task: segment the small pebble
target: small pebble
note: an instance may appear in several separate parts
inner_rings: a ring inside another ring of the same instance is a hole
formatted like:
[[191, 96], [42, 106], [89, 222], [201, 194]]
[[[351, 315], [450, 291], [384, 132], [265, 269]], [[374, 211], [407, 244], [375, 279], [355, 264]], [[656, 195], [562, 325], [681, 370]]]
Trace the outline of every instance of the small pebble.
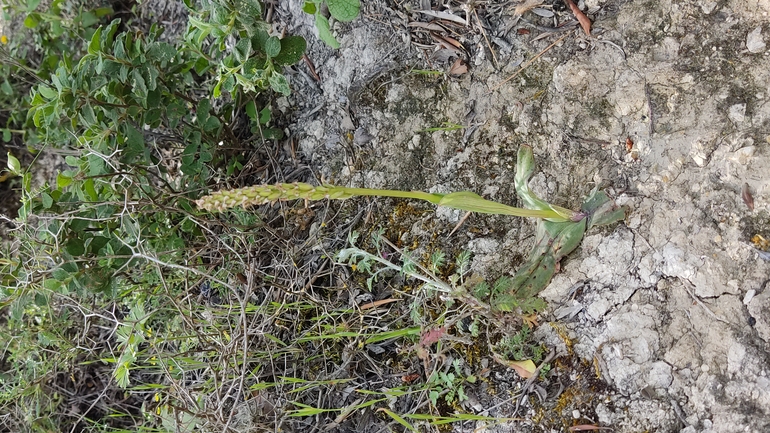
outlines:
[[573, 410], [572, 415], [573, 419], [579, 419], [581, 418], [581, 414], [579, 410]]
[[748, 34], [747, 39], [746, 45], [749, 52], [754, 53], [760, 53], [764, 51], [766, 47], [764, 40], [761, 34], [762, 28], [761, 26], [756, 28]]
[[751, 289], [749, 290], [748, 290], [743, 300], [744, 305], [748, 305], [755, 295], [757, 290]]

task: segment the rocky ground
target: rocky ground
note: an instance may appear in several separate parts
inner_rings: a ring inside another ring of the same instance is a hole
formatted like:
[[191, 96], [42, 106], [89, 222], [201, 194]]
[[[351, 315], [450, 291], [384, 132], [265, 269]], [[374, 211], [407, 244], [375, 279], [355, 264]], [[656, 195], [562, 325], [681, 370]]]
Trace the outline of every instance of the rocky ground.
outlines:
[[[324, 178], [339, 184], [438, 191], [471, 190], [498, 201], [515, 202], [512, 169], [519, 144], [532, 144], [540, 169], [531, 186], [554, 203], [574, 207], [596, 185], [632, 209], [624, 224], [590, 233], [542, 295], [550, 304], [548, 319], [535, 331], [572, 369], [561, 381], [569, 392], [545, 397], [546, 414], [532, 406], [527, 415], [536, 431], [558, 427], [536, 422], [555, 415], [610, 427], [615, 431], [760, 432], [770, 429], [770, 378], [768, 372], [770, 333], [770, 255], [766, 239], [770, 239], [770, 90], [770, 55], [765, 44], [770, 3], [756, 0], [705, 1], [651, 1], [587, 0], [579, 4], [593, 23], [590, 37], [574, 21], [574, 14], [560, 1], [545, 1], [535, 9], [516, 14], [517, 2], [431, 2], [432, 13], [419, 12], [430, 2], [366, 1], [358, 20], [333, 26], [343, 48], [333, 52], [314, 38], [311, 17], [300, 14], [301, 0], [289, 0], [279, 4], [275, 15], [291, 34], [303, 34], [310, 40], [309, 57], [321, 81], [314, 79], [307, 64], [291, 73], [295, 94], [278, 105], [295, 119], [291, 129], [302, 153]], [[473, 250], [475, 270], [492, 275], [513, 271], [531, 244], [532, 223], [503, 218], [471, 217], [452, 238], [447, 235], [463, 215], [441, 209], [434, 216], [441, 243]], [[416, 225], [402, 239], [428, 242], [432, 233]], [[493, 406], [494, 398], [475, 397]]]
[[[272, 19], [278, 27], [308, 39], [308, 60], [289, 71], [293, 95], [276, 100], [300, 155], [321, 179], [342, 185], [427, 190], [438, 192], [470, 190], [501, 202], [516, 203], [512, 177], [519, 145], [532, 145], [539, 168], [531, 187], [551, 202], [574, 209], [593, 187], [602, 188], [631, 211], [624, 223], [590, 232], [578, 250], [569, 256], [542, 296], [550, 305], [534, 334], [554, 352], [552, 384], [534, 392], [518, 406], [508, 393], [490, 391], [521, 386], [514, 372], [497, 370], [489, 378], [491, 385], [469, 389], [468, 412], [504, 417], [515, 413], [526, 421], [504, 423], [488, 431], [565, 431], [566, 425], [595, 424], [620, 432], [770, 432], [770, 241], [770, 51], [766, 47], [770, 26], [770, 2], [765, 0], [681, 1], [584, 0], [578, 4], [592, 22], [590, 36], [579, 26], [572, 11], [560, 0], [546, 0], [525, 11], [516, 1], [450, 2], [365, 0], [360, 18], [332, 26], [343, 47], [332, 51], [315, 37], [312, 17], [301, 12], [302, 0], [274, 2]], [[444, 246], [448, 251], [472, 250], [475, 270], [491, 277], [513, 273], [532, 246], [534, 223], [505, 217], [472, 216], [452, 235], [463, 214], [441, 208], [409, 222], [397, 235], [404, 244]], [[173, 28], [184, 8], [174, 2], [143, 2], [141, 11], [149, 10]]]

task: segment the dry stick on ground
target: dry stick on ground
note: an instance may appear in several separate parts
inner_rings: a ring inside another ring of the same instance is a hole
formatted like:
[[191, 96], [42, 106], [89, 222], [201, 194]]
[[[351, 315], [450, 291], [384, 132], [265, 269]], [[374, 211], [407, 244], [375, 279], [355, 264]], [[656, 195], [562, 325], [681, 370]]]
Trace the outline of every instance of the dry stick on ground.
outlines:
[[517, 76], [525, 69], [536, 60], [553, 47], [565, 39], [569, 35], [567, 34], [558, 39], [535, 56], [520, 67], [521, 68], [512, 75], [496, 85], [491, 89], [490, 89], [489, 93], [493, 92], [499, 88], [504, 84], [513, 79]]

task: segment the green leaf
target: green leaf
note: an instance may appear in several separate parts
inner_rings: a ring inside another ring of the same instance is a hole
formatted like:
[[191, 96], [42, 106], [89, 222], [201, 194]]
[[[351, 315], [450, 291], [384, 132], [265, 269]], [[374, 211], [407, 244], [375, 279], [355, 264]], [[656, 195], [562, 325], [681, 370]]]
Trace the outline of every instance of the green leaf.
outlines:
[[410, 431], [415, 433], [419, 433], [419, 430], [417, 429], [399, 415], [385, 408], [381, 408], [377, 411], [383, 411], [394, 420]]
[[260, 112], [260, 115], [259, 120], [260, 124], [265, 125], [271, 120], [271, 117], [272, 113], [269, 106], [265, 106]]
[[284, 75], [275, 72], [270, 75], [269, 80], [270, 85], [273, 90], [284, 95], [288, 95], [291, 93], [288, 81]]
[[256, 121], [257, 117], [256, 106], [253, 100], [249, 100], [251, 101], [248, 101], [244, 108], [246, 112], [250, 119]]
[[317, 29], [319, 33], [319, 38], [328, 45], [332, 48], [337, 49], [341, 46], [339, 43], [334, 37], [331, 32], [329, 22], [327, 18], [319, 14], [316, 15], [315, 24]]
[[58, 97], [58, 93], [54, 90], [49, 87], [44, 85], [40, 85], [38, 88], [38, 92], [45, 98], [48, 100], [52, 100]]
[[0, 92], [1, 90], [4, 94], [9, 96], [13, 94], [13, 89], [10, 83], [6, 78], [0, 86]]
[[292, 65], [300, 61], [306, 50], [307, 45], [305, 39], [300, 36], [289, 36], [281, 39], [281, 48], [280, 52], [273, 60], [276, 65]]
[[83, 27], [90, 27], [99, 22], [99, 20], [95, 14], [91, 11], [87, 11], [79, 15], [76, 19], [76, 22], [78, 19]]
[[147, 87], [145, 81], [143, 77], [138, 69], [134, 69], [131, 74], [131, 83], [133, 90], [134, 95], [140, 100], [143, 106], [146, 106], [146, 100], [148, 92]]
[[101, 18], [105, 16], [110, 15], [114, 13], [114, 10], [110, 7], [101, 7], [93, 10], [93, 13], [99, 18]]
[[204, 125], [203, 124], [204, 131], [208, 132], [212, 132], [218, 129], [221, 125], [221, 124], [217, 117], [211, 116], [206, 121]]
[[360, 11], [360, 0], [327, 0], [327, 3], [331, 16], [340, 21], [351, 21], [357, 17]]
[[32, 14], [27, 15], [23, 23], [25, 27], [32, 29], [38, 26], [38, 25], [40, 21], [39, 14], [35, 13], [30, 13]]
[[89, 177], [83, 184], [83, 189], [84, 191], [87, 195], [90, 200], [94, 202], [98, 200], [98, 195], [96, 192], [93, 179]]
[[200, 100], [197, 106], [196, 113], [197, 120], [200, 126], [205, 125], [208, 120], [210, 116], [211, 105], [209, 99], [203, 98], [205, 99]]
[[281, 49], [281, 43], [279, 39], [275, 36], [271, 36], [265, 41], [265, 45], [264, 49], [266, 54], [268, 58], [274, 58], [280, 53]]
[[73, 179], [62, 174], [63, 173], [58, 173], [56, 182], [57, 184], [57, 188], [62, 189], [69, 185], [73, 182]]
[[94, 55], [100, 52], [101, 48], [101, 41], [102, 27], [100, 26], [93, 34], [88, 46], [88, 53]]
[[65, 250], [74, 257], [81, 256], [85, 253], [85, 248], [84, 244], [82, 240], [78, 238], [74, 238], [69, 240], [65, 245]]
[[316, 13], [317, 9], [316, 5], [314, 2], [310, 1], [306, 1], [303, 6], [302, 10], [306, 13], [313, 15]]
[[241, 38], [236, 44], [234, 48], [233, 53], [236, 59], [240, 63], [245, 62], [249, 57], [251, 53], [252, 46], [250, 38]]
[[53, 203], [53, 199], [50, 195], [46, 193], [42, 193], [41, 196], [42, 203], [44, 208], [46, 209], [50, 209], [52, 207]]
[[3, 129], [2, 136], [2, 138], [3, 142], [7, 142], [6, 143], [11, 141], [12, 135], [11, 131], [8, 129]]
[[147, 52], [147, 59], [159, 62], [164, 66], [167, 62], [171, 62], [175, 58], [177, 54], [177, 50], [172, 45], [165, 42], [154, 42], [148, 47]]
[[19, 160], [9, 152], [7, 154], [7, 165], [10, 172], [17, 175], [21, 173], [21, 169]]
[[26, 10], [27, 12], [31, 12], [37, 8], [41, 1], [42, 0], [28, 0], [27, 3]]

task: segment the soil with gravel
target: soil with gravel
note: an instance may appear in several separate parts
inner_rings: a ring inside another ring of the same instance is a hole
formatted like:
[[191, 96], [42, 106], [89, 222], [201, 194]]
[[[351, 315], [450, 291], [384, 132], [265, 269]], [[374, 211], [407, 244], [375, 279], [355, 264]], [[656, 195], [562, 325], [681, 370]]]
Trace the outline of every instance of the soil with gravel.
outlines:
[[[471, 190], [501, 202], [516, 203], [512, 183], [516, 151], [521, 144], [533, 145], [539, 170], [530, 186], [548, 200], [574, 209], [593, 187], [602, 188], [631, 210], [624, 224], [591, 232], [542, 294], [549, 303], [547, 319], [534, 333], [557, 353], [554, 385], [525, 399], [517, 414], [530, 421], [497, 426], [494, 431], [565, 431], [570, 426], [595, 423], [618, 432], [761, 432], [770, 430], [770, 315], [770, 255], [767, 251], [770, 234], [770, 51], [766, 49], [770, 3], [756, 0], [704, 1], [649, 1], [587, 0], [579, 4], [594, 24], [588, 37], [562, 1], [545, 1], [536, 9], [517, 14], [515, 2], [398, 2], [366, 1], [359, 19], [332, 27], [343, 46], [335, 52], [314, 39], [311, 17], [301, 15], [301, 0], [288, 0], [277, 6], [275, 18], [289, 33], [307, 36], [309, 57], [320, 80], [315, 79], [306, 63], [290, 72], [294, 93], [277, 104], [294, 121], [290, 128], [301, 152], [324, 179], [347, 185], [428, 190], [436, 192]], [[428, 229], [418, 224], [400, 235], [404, 243], [437, 244], [474, 251], [474, 269], [491, 277], [513, 272], [532, 243], [533, 223], [498, 217], [471, 217], [456, 234], [448, 235], [463, 214], [441, 209], [429, 217], [436, 222]], [[476, 413], [509, 416], [513, 411], [487, 410], [510, 398], [502, 393], [493, 396], [480, 387], [471, 391]], [[428, 4], [445, 19], [420, 11]]]

